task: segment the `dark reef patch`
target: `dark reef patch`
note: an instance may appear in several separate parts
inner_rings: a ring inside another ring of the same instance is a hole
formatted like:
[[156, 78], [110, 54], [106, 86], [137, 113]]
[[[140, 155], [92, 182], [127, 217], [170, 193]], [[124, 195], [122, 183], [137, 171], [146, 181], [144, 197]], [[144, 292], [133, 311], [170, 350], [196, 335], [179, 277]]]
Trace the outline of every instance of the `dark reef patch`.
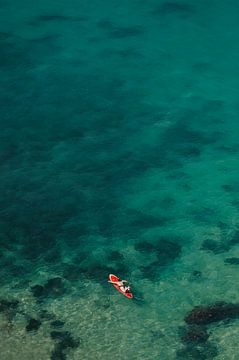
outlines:
[[230, 239], [229, 241], [229, 245], [231, 246], [238, 245], [239, 243], [239, 231], [236, 231]]
[[192, 325], [194, 326], [189, 326], [183, 329], [182, 330], [181, 338], [184, 344], [193, 343], [204, 343], [208, 340], [209, 336], [208, 332], [207, 334], [207, 330], [204, 326]]
[[12, 36], [13, 35], [9, 32], [5, 32], [1, 31], [0, 34], [0, 41], [5, 41], [11, 38]]
[[108, 254], [107, 258], [112, 261], [120, 261], [124, 259], [124, 258], [123, 254], [120, 251], [114, 250], [112, 251]]
[[79, 279], [81, 275], [81, 270], [79, 264], [78, 266], [73, 264], [64, 264], [63, 273], [63, 277], [69, 281], [75, 281]]
[[219, 221], [218, 225], [220, 228], [222, 235], [222, 240], [218, 240], [218, 241], [211, 239], [206, 239], [202, 244], [201, 248], [202, 250], [211, 251], [215, 254], [219, 254], [224, 252], [228, 252], [231, 248], [238, 245], [239, 243], [239, 231], [235, 231], [231, 234], [230, 228], [225, 224]]
[[142, 213], [143, 212], [137, 211], [130, 211], [128, 212], [129, 218], [129, 225], [132, 227], [140, 228], [145, 229], [154, 227], [158, 227], [163, 226], [168, 222], [168, 218], [167, 218], [163, 216], [154, 216]]
[[14, 277], [22, 275], [22, 276], [26, 275], [27, 271], [26, 267], [25, 267], [21, 265], [15, 265], [13, 264], [9, 270], [12, 276]]
[[15, 299], [13, 300], [0, 299], [0, 312], [5, 314], [4, 315], [10, 320], [14, 319], [13, 318], [16, 314], [18, 309], [19, 303], [19, 301]]
[[176, 258], [180, 256], [181, 252], [181, 247], [179, 243], [181, 239], [175, 239], [175, 241], [168, 240], [165, 238], [160, 238], [155, 246], [155, 248], [158, 260], [159, 260], [159, 264], [160, 266], [164, 266], [175, 260]]
[[58, 277], [56, 277], [48, 280], [44, 286], [46, 292], [51, 296], [61, 296], [65, 291], [65, 287], [62, 278]]
[[146, 241], [142, 242], [138, 242], [134, 244], [134, 248], [138, 251], [145, 254], [149, 253], [151, 254], [155, 254], [158, 260], [153, 261], [147, 265], [140, 266], [141, 271], [146, 278], [154, 278], [158, 276], [160, 271], [162, 271], [165, 266], [167, 266], [180, 256], [181, 252], [181, 244], [180, 246], [181, 238], [172, 238], [173, 242], [167, 238], [158, 238], [158, 241], [154, 243], [150, 243]]
[[182, 155], [184, 157], [199, 157], [201, 155], [201, 151], [198, 147], [194, 146], [185, 146], [178, 150], [178, 153]]
[[16, 159], [19, 151], [18, 146], [15, 144], [8, 144], [5, 148], [1, 149], [0, 154], [0, 165], [9, 164], [9, 162], [11, 162]]
[[231, 193], [235, 191], [235, 189], [233, 185], [229, 184], [225, 184], [223, 185], [222, 186], [223, 190], [226, 192]]
[[45, 295], [45, 291], [44, 286], [40, 285], [37, 284], [37, 285], [32, 286], [31, 288], [31, 292], [32, 292], [34, 297], [39, 298]]
[[181, 328], [180, 331], [181, 339], [184, 345], [182, 349], [177, 352], [177, 359], [204, 359], [202, 360], [212, 359], [218, 355], [217, 347], [208, 340], [209, 336], [208, 329], [209, 326], [218, 322], [224, 321], [224, 323], [239, 318], [239, 304], [232, 304], [223, 302], [219, 302], [214, 304], [206, 306], [197, 306], [185, 316], [185, 321], [187, 325], [185, 328]]
[[158, 261], [154, 261], [147, 265], [141, 265], [139, 268], [145, 278], [152, 280], [154, 280], [158, 277], [160, 268]]
[[60, 320], [55, 320], [51, 322], [50, 325], [52, 328], [60, 328], [64, 326], [64, 322]]
[[48, 251], [50, 246], [55, 247], [55, 237], [57, 234], [56, 227], [57, 227], [56, 223], [54, 224], [49, 223], [49, 228], [45, 227], [46, 225], [46, 219], [41, 218], [39, 213], [39, 221], [42, 220], [42, 230], [39, 224], [35, 223], [36, 219], [32, 215], [32, 226], [23, 223], [19, 225], [19, 229], [24, 237], [24, 246], [21, 252], [22, 256], [28, 260], [36, 260]]
[[27, 332], [32, 331], [37, 331], [41, 325], [41, 321], [33, 318], [31, 318], [28, 322], [28, 324], [26, 326], [26, 330]]
[[[9, 71], [15, 71], [20, 69], [24, 70], [31, 67], [32, 63], [31, 59], [26, 53], [28, 49], [28, 43], [22, 39], [10, 33], [7, 35], [0, 36], [0, 42], [1, 52], [0, 61], [0, 65], [4, 70]], [[8, 101], [6, 94], [4, 94], [5, 98], [4, 99]], [[5, 106], [9, 104], [7, 102]]]
[[89, 255], [89, 252], [80, 250], [81, 251], [77, 253], [73, 260], [73, 263], [77, 266], [83, 262], [84, 260], [88, 259]]
[[194, 270], [191, 274], [190, 279], [192, 281], [194, 281], [202, 279], [202, 272], [198, 270]]
[[201, 248], [202, 250], [209, 251], [213, 252], [215, 254], [219, 254], [225, 252], [227, 252], [230, 248], [230, 247], [227, 242], [218, 241], [211, 239], [205, 239], [207, 240], [203, 241]]
[[60, 347], [56, 346], [55, 347], [51, 354], [51, 358], [49, 359], [54, 360], [66, 360], [66, 355]]
[[192, 145], [190, 146], [202, 145], [206, 145], [211, 144], [212, 141], [215, 141], [215, 139], [212, 139], [206, 134], [201, 131], [191, 128], [185, 121], [179, 120], [175, 125], [167, 129], [164, 134], [163, 138], [165, 142], [169, 143], [171, 147], [179, 149], [187, 145], [187, 146]]
[[62, 348], [62, 349], [71, 348], [75, 348], [79, 346], [80, 342], [80, 341], [73, 338], [71, 334], [67, 331], [52, 331], [50, 334], [51, 338], [58, 341]]
[[55, 248], [51, 249], [49, 249], [46, 253], [43, 258], [46, 263], [52, 263], [50, 264], [58, 263], [60, 261], [61, 257], [61, 253], [59, 249]]
[[122, 278], [124, 273], [126, 277], [128, 273], [128, 269], [125, 264], [121, 262], [117, 262], [111, 266], [100, 264], [102, 263], [94, 263], [87, 266], [81, 266], [80, 269], [82, 275], [91, 280], [98, 281], [103, 285], [101, 286], [106, 286], [108, 282], [104, 282], [104, 279], [108, 279], [107, 278], [110, 273], [117, 274], [121, 274]]
[[163, 332], [159, 329], [155, 329], [157, 330], [150, 330], [150, 334], [153, 341], [158, 341], [160, 339], [164, 338], [165, 336]]
[[197, 278], [201, 278], [202, 274], [202, 272], [197, 270], [194, 270], [192, 274], [193, 276]]
[[208, 332], [207, 327], [200, 325], [190, 325], [186, 327], [179, 329], [181, 340], [183, 344], [183, 348], [177, 351], [176, 359], [179, 360], [192, 360], [190, 359], [207, 360], [212, 359], [219, 354], [216, 346], [209, 341], [208, 340], [210, 336]]
[[[178, 120], [175, 124], [167, 128], [162, 134], [160, 138], [160, 143], [154, 146], [154, 154], [150, 154], [148, 161], [156, 167], [164, 168], [169, 170], [173, 169], [174, 170], [183, 168], [184, 161], [187, 161], [189, 157], [195, 158], [200, 156], [202, 152], [207, 146], [211, 146], [216, 141], [214, 136], [211, 136], [211, 134], [203, 132], [193, 128], [191, 124], [189, 123], [188, 118], [193, 117], [197, 119], [198, 115], [194, 113], [193, 114], [187, 113], [189, 114], [182, 115], [182, 119]], [[156, 155], [160, 154], [160, 156]]]
[[51, 338], [56, 341], [56, 343], [53, 351], [51, 355], [51, 359], [54, 360], [65, 359], [66, 357], [65, 351], [70, 348], [74, 349], [78, 347], [80, 345], [80, 341], [78, 338], [77, 340], [73, 338], [71, 334], [67, 331], [52, 331], [50, 334]]
[[63, 280], [59, 277], [49, 279], [44, 285], [38, 285], [38, 284], [31, 287], [31, 291], [32, 291], [34, 298], [35, 296], [38, 300], [42, 300], [47, 297], [57, 297], [62, 295], [66, 290]]
[[55, 315], [50, 313], [46, 310], [44, 309], [40, 309], [39, 313], [39, 317], [44, 320], [48, 320], [47, 321], [55, 319]]
[[216, 357], [219, 353], [216, 346], [212, 343], [208, 341], [204, 344], [192, 345], [188, 345], [177, 351], [176, 360], [210, 360]]
[[171, 196], [166, 196], [161, 199], [160, 200], [160, 206], [164, 208], [165, 210], [165, 208], [169, 208], [173, 206], [173, 204], [174, 206], [176, 202], [175, 198], [174, 198]]
[[196, 208], [192, 209], [190, 213], [191, 217], [193, 217], [197, 222], [204, 223], [210, 223], [214, 222], [214, 219], [216, 215], [216, 211], [213, 209], [207, 207], [203, 207], [201, 208]]
[[233, 258], [226, 258], [224, 261], [225, 264], [234, 265], [239, 265], [239, 258], [235, 257], [231, 257]]
[[150, 243], [146, 241], [142, 241], [144, 242], [138, 242], [134, 244], [134, 246], [135, 250], [136, 250], [143, 253], [152, 252], [156, 251], [155, 250], [155, 245]]
[[232, 304], [222, 303], [224, 302], [206, 306], [199, 306], [194, 308], [185, 318], [185, 322], [189, 324], [203, 325], [207, 325], [216, 322], [224, 320], [233, 319], [239, 318], [239, 304]]

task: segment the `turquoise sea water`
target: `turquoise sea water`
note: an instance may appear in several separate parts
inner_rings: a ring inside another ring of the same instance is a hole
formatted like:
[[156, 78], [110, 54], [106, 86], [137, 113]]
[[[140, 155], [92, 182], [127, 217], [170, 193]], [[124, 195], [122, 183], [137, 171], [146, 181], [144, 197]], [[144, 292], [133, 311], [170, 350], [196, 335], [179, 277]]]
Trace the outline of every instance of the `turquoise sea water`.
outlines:
[[[0, 305], [0, 351], [2, 360], [79, 360], [127, 360], [164, 360], [199, 359], [234, 360], [239, 359], [237, 307], [239, 302], [238, 279], [239, 253], [239, 120], [239, 5], [237, 1], [171, 1], [141, 0], [103, 1], [18, 1], [3, 0], [0, 4], [0, 221], [0, 278], [1, 282]], [[136, 300], [128, 300], [106, 282], [109, 272], [130, 279]], [[203, 323], [188, 324], [188, 317], [197, 305], [205, 308], [198, 316]]]

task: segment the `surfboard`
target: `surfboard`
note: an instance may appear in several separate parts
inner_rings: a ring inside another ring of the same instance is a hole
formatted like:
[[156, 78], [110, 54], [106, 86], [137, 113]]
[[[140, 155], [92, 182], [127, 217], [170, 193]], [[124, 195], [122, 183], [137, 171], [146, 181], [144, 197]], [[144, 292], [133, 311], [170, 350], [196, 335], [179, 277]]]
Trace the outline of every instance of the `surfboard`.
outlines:
[[[118, 285], [116, 284], [112, 284], [118, 291], [128, 298], [132, 299], [133, 297], [133, 296], [132, 292], [126, 292], [122, 291]], [[110, 274], [109, 276], [109, 280], [112, 281], [120, 281], [120, 280], [116, 275]]]

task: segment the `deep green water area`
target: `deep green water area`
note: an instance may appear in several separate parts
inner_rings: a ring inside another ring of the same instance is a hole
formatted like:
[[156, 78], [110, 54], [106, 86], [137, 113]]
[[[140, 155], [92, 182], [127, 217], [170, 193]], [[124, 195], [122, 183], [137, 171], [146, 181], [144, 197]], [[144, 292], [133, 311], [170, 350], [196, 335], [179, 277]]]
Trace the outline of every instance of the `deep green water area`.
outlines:
[[[239, 294], [238, 281], [239, 259], [239, 3], [235, 0], [201, 0], [197, 1], [161, 0], [24, 1], [2, 0], [0, 4], [0, 318], [0, 360], [190, 360], [239, 360]], [[107, 282], [109, 272], [131, 281], [135, 298], [131, 301], [118, 292]]]

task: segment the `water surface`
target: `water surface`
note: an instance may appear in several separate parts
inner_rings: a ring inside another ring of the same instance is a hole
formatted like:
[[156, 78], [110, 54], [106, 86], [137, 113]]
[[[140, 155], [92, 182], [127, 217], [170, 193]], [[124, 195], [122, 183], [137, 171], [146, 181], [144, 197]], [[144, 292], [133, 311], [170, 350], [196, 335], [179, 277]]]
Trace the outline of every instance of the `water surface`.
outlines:
[[[239, 9], [237, 1], [153, 1], [61, 1], [41, 2], [4, 0], [0, 5], [0, 79], [1, 83], [0, 104], [0, 189], [1, 193], [0, 212], [0, 268], [1, 290], [0, 303], [1, 355], [4, 360], [62, 359], [109, 360], [113, 358], [138, 360], [201, 359], [232, 360], [238, 358], [238, 321], [225, 314], [227, 323], [218, 321], [193, 330], [184, 319], [197, 305], [207, 306], [220, 302], [238, 304], [239, 223], [238, 140], [239, 123], [238, 82], [239, 65], [238, 17]], [[107, 282], [107, 275], [112, 272], [131, 281], [137, 299], [130, 301], [119, 294]]]

